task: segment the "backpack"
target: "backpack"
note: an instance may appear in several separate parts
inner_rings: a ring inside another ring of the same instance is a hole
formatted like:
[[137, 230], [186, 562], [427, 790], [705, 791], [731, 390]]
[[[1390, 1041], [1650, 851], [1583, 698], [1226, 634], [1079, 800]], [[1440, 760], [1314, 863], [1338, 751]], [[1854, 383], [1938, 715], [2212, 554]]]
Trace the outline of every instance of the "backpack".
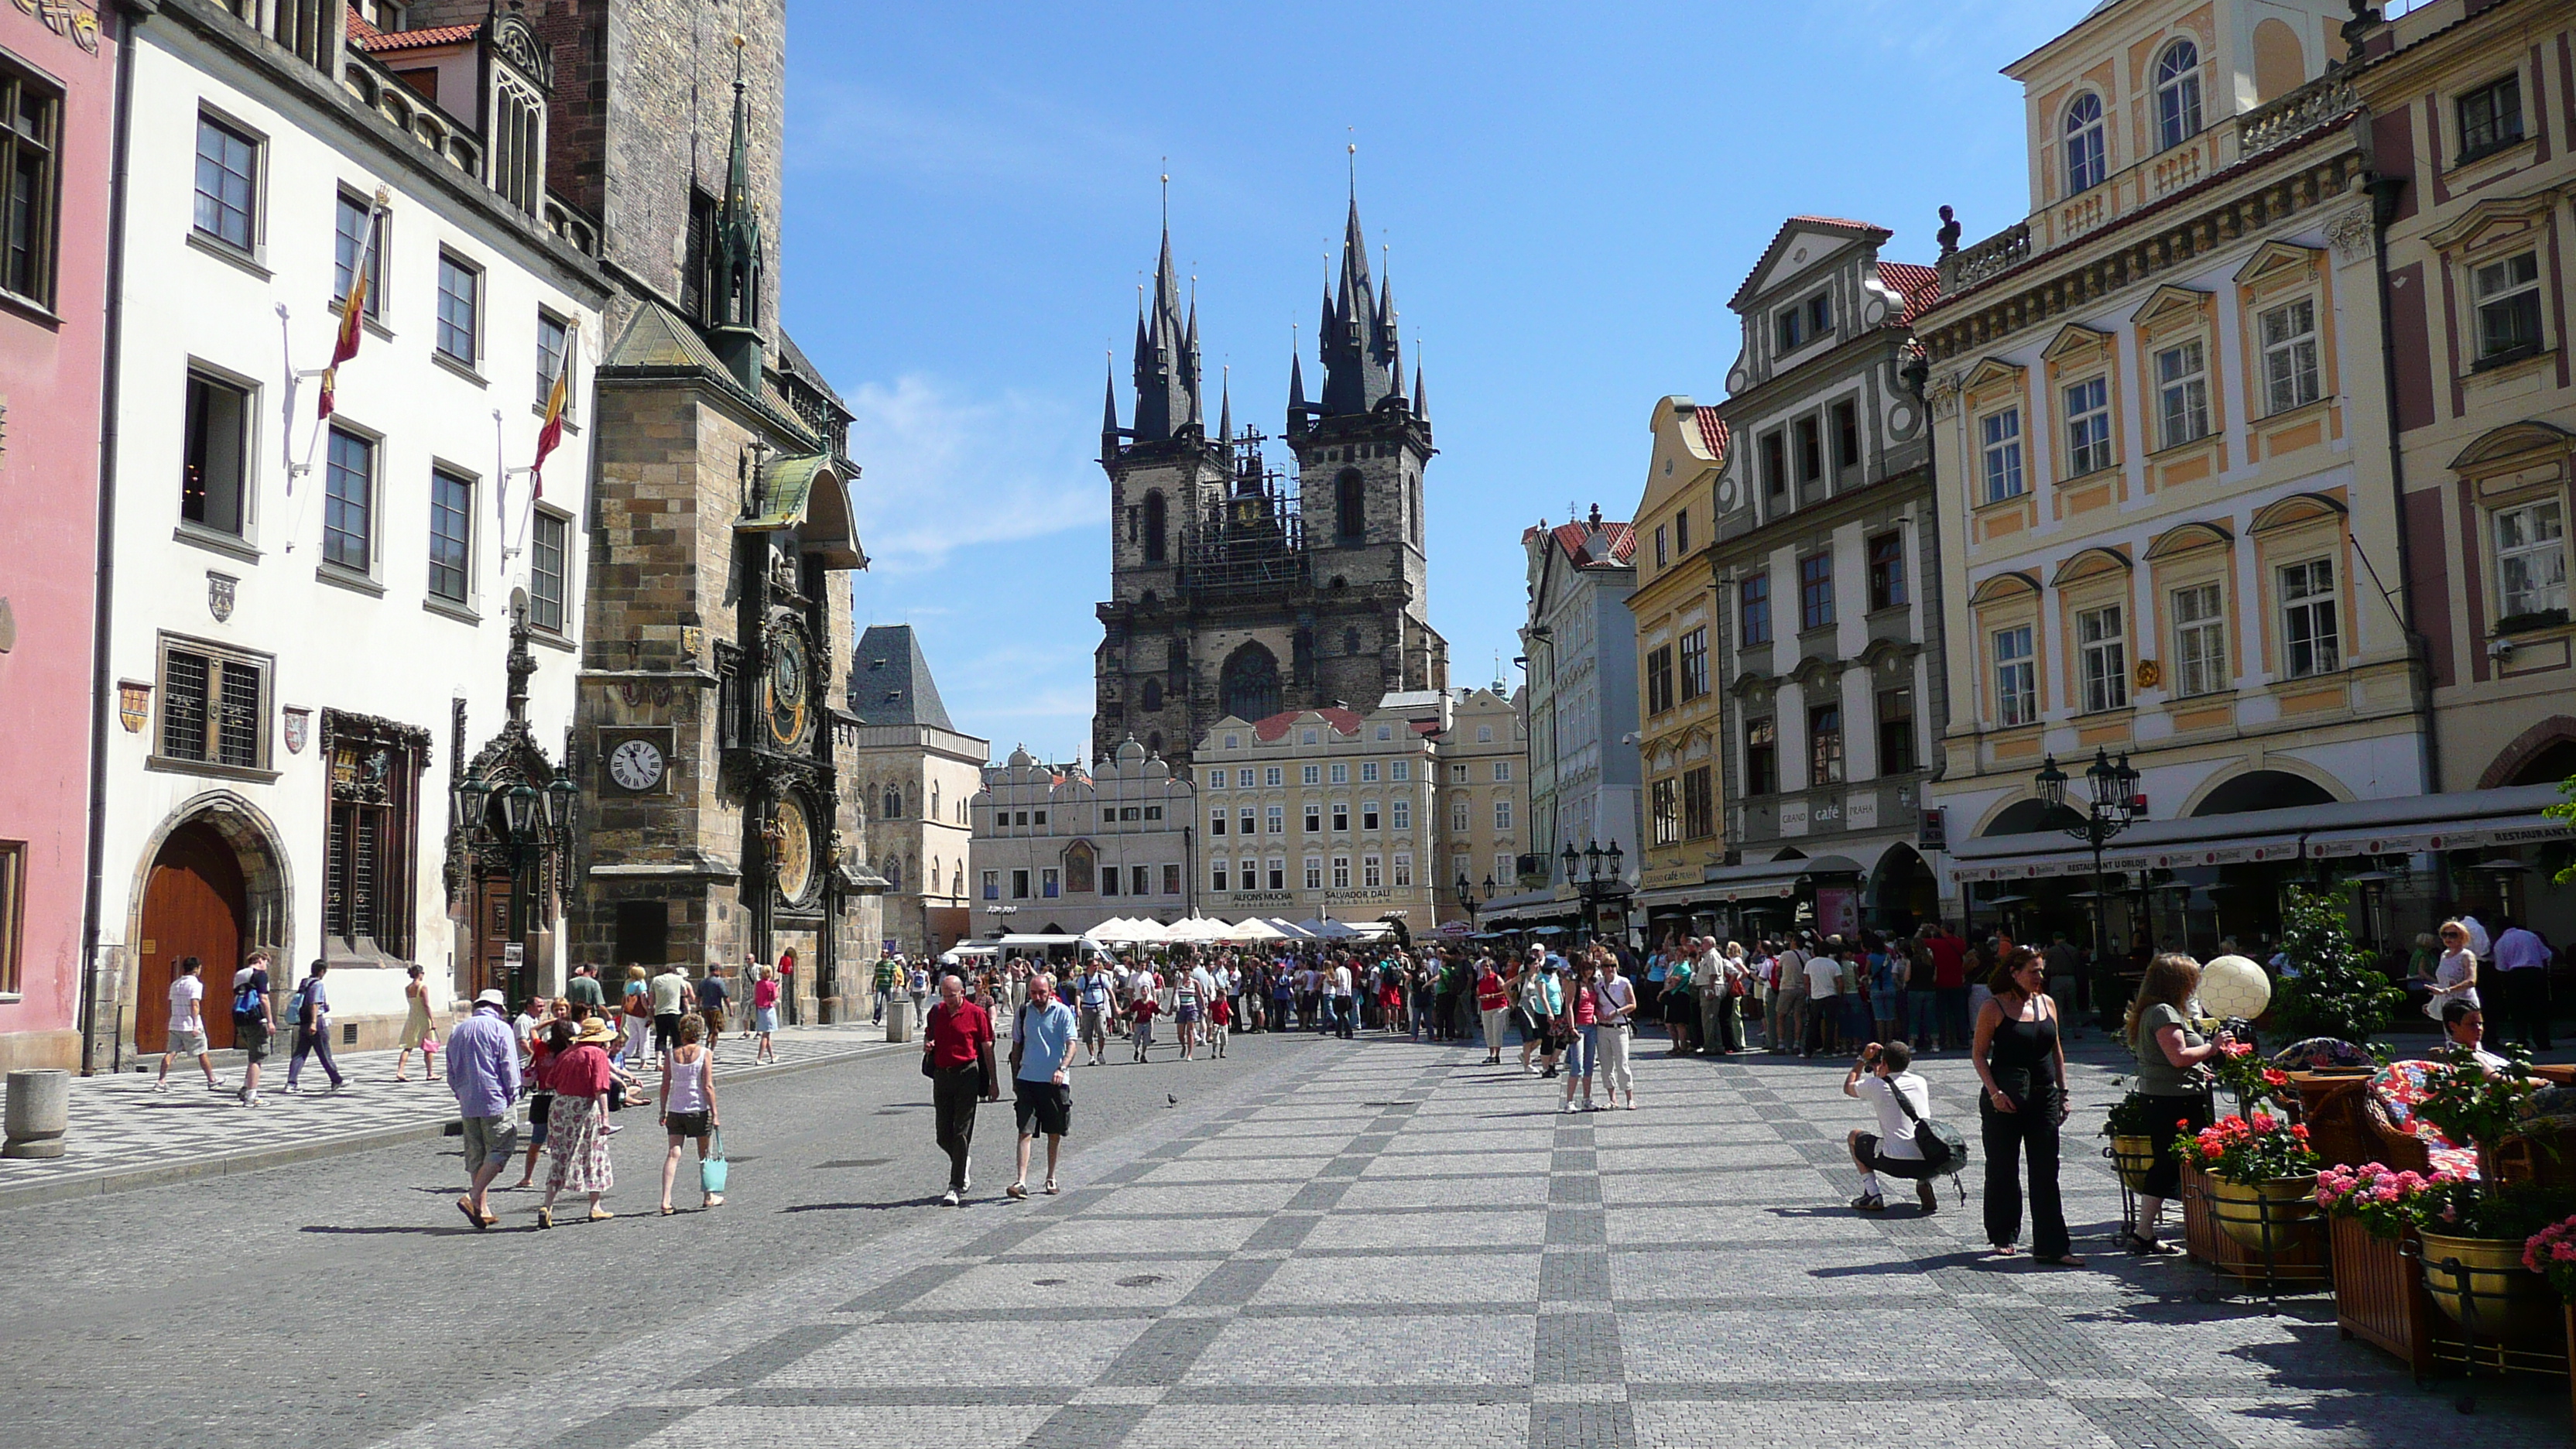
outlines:
[[1964, 1135], [1945, 1122], [1918, 1114], [1905, 1093], [1890, 1079], [1891, 1094], [1902, 1112], [1915, 1125], [1915, 1143], [1922, 1153], [1927, 1173], [1955, 1175], [1970, 1161], [1970, 1149]]
[[233, 1013], [236, 1018], [248, 1019], [262, 1016], [261, 994], [255, 977], [247, 978], [234, 990]]

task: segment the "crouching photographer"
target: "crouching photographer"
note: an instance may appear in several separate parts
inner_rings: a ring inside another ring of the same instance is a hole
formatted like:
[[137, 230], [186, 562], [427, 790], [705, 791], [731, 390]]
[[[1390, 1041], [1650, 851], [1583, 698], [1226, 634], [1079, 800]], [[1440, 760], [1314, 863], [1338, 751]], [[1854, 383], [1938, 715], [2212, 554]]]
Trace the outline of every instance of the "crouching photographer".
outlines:
[[1877, 1117], [1878, 1132], [1855, 1130], [1848, 1135], [1849, 1152], [1861, 1175], [1862, 1193], [1850, 1205], [1861, 1212], [1885, 1210], [1880, 1175], [1915, 1181], [1917, 1199], [1925, 1216], [1937, 1211], [1938, 1199], [1931, 1179], [1940, 1171], [1955, 1170], [1930, 1162], [1917, 1132], [1931, 1108], [1928, 1086], [1922, 1078], [1910, 1072], [1911, 1050], [1903, 1041], [1869, 1045], [1847, 1075], [1843, 1088], [1845, 1095], [1867, 1102]]

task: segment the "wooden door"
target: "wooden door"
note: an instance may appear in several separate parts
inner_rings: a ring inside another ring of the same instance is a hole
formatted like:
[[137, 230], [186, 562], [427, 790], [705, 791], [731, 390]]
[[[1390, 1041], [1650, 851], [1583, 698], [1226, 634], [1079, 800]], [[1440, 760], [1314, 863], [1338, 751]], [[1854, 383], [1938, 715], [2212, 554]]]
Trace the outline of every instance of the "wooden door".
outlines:
[[506, 875], [487, 875], [476, 878], [472, 897], [470, 931], [471, 971], [471, 995], [486, 989], [502, 989], [515, 1008], [520, 1002], [520, 983], [510, 980], [505, 949], [510, 940], [513, 881]]
[[229, 988], [244, 951], [242, 933], [247, 907], [243, 873], [231, 847], [209, 827], [193, 823], [173, 832], [165, 842], [148, 876], [138, 953], [135, 1038], [138, 1053], [151, 1054], [166, 1049], [169, 1020], [168, 990], [179, 959], [194, 955], [202, 961], [206, 991], [202, 1009], [210, 1046], [223, 1049], [233, 1044]]

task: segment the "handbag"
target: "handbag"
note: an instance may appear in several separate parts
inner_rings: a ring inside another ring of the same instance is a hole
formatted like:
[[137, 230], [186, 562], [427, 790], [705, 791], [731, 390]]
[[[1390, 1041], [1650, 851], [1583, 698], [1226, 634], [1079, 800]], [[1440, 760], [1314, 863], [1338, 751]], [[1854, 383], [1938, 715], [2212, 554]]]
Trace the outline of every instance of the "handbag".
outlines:
[[1902, 1113], [1915, 1125], [1915, 1140], [1928, 1173], [1955, 1175], [1970, 1160], [1970, 1149], [1964, 1136], [1945, 1122], [1918, 1114], [1904, 1092], [1891, 1080], [1888, 1085]]
[[721, 1195], [726, 1189], [729, 1173], [729, 1164], [726, 1158], [720, 1128], [712, 1132], [707, 1156], [699, 1163], [702, 1191], [709, 1196]]

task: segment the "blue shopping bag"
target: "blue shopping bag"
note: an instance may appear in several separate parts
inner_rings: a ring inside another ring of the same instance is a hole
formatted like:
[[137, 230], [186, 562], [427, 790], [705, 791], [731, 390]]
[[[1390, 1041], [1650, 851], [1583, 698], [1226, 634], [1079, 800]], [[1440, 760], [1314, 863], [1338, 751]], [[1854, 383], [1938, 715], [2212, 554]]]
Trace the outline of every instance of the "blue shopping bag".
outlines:
[[720, 1128], [713, 1133], [708, 1156], [700, 1162], [701, 1187], [704, 1193], [711, 1196], [720, 1195], [726, 1191], [729, 1171]]

